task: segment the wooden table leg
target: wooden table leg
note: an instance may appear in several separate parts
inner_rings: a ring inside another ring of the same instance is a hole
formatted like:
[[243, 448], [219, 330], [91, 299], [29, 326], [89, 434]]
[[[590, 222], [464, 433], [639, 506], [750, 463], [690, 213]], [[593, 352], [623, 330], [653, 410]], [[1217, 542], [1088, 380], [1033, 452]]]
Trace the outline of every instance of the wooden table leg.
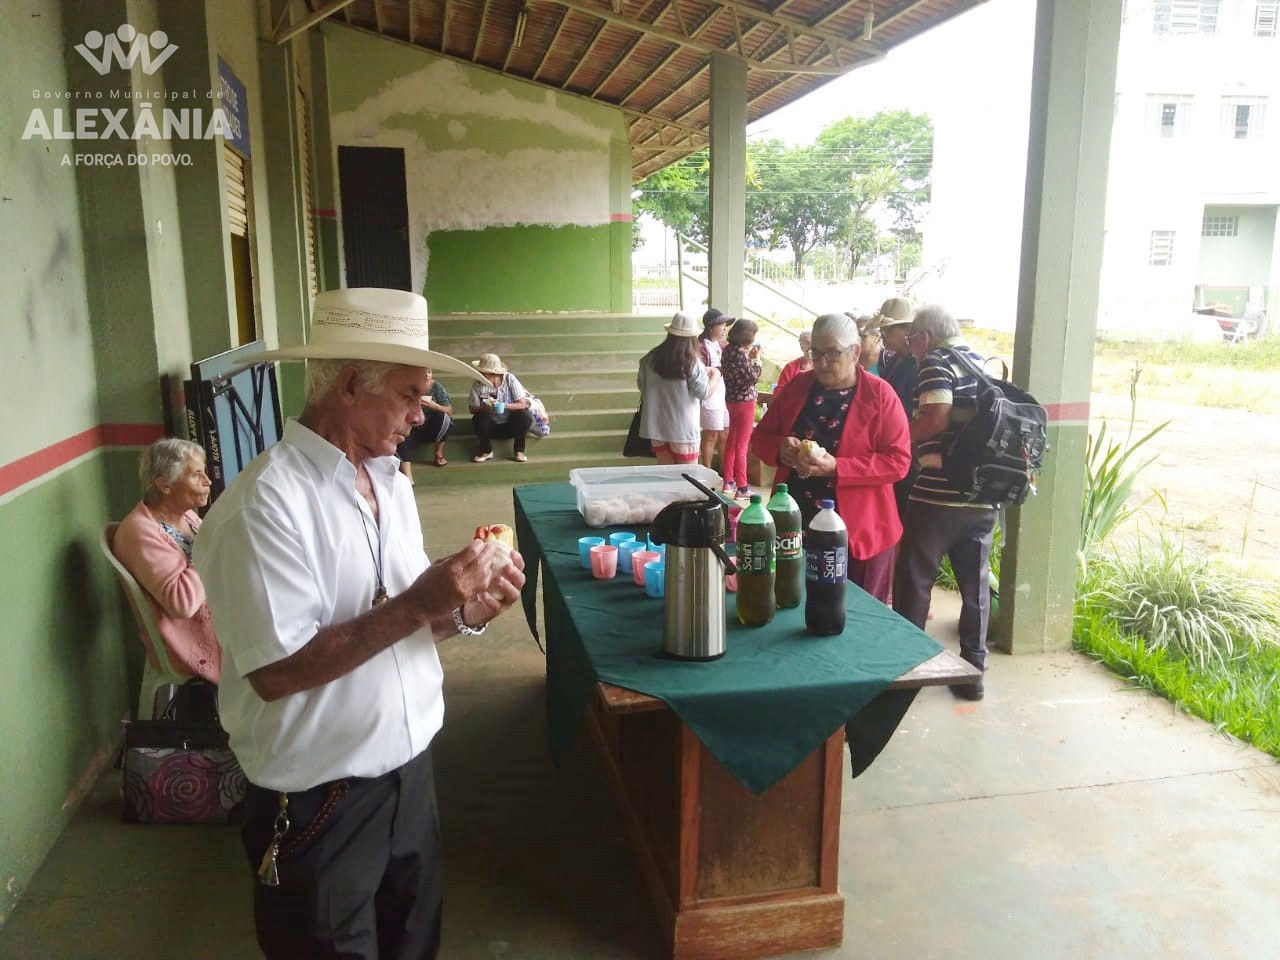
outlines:
[[598, 699], [589, 710], [588, 727], [600, 751], [674, 960], [739, 960], [838, 945], [843, 935], [843, 898], [837, 887], [840, 805], [844, 733], [842, 728], [787, 776], [761, 795], [753, 795], [734, 778], [669, 710], [616, 714]]

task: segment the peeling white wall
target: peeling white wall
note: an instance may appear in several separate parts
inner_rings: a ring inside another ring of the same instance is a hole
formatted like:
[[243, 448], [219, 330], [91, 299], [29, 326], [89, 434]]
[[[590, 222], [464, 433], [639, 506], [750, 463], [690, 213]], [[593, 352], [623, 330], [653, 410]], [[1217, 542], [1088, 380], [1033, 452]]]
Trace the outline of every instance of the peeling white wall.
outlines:
[[[517, 96], [509, 89], [495, 88], [490, 76], [475, 84], [479, 71], [423, 54], [423, 67], [384, 86], [354, 109], [337, 113], [331, 118], [335, 156], [338, 145], [396, 147], [405, 151], [413, 289], [423, 289], [427, 272], [429, 233], [439, 230], [475, 230], [522, 225], [597, 226], [611, 222], [610, 144], [615, 132], [607, 123], [596, 124], [562, 105], [564, 98], [549, 90], [535, 100]], [[536, 127], [543, 143], [553, 134], [567, 144], [564, 150], [519, 145], [520, 132]], [[508, 124], [512, 147], [499, 152], [472, 144], [473, 138], [489, 144], [500, 126]], [[442, 149], [437, 145], [447, 136], [458, 148]], [[439, 134], [430, 146], [421, 136], [428, 131]], [[339, 43], [333, 57], [345, 55]]]

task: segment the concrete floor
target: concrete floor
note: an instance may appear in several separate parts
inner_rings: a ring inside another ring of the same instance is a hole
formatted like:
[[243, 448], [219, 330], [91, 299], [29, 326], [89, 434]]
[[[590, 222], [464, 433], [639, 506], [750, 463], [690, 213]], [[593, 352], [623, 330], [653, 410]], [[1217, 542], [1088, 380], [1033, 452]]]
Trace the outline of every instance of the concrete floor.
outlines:
[[[983, 703], [957, 701], [945, 688], [924, 690], [877, 763], [844, 790], [840, 882], [847, 901], [844, 946], [803, 956], [823, 960], [898, 957], [1000, 960], [1110, 958], [1260, 958], [1280, 955], [1280, 912], [1274, 905], [1280, 882], [1280, 772], [1270, 757], [1226, 739], [1075, 653], [993, 658]], [[445, 643], [447, 719], [435, 749], [447, 873], [444, 960], [657, 960], [663, 952], [618, 818], [585, 734], [558, 770], [547, 759], [542, 698], [543, 659], [517, 613], [476, 641]], [[118, 772], [109, 771], [62, 837], [0, 935], [0, 958], [7, 960], [239, 960], [255, 955], [247, 873], [234, 827], [129, 827], [118, 822]], [[477, 523], [511, 520], [510, 491], [490, 488], [430, 490], [429, 471], [420, 471], [419, 490], [430, 549], [441, 554], [464, 542]], [[954, 598], [939, 594], [931, 630], [954, 647]]]

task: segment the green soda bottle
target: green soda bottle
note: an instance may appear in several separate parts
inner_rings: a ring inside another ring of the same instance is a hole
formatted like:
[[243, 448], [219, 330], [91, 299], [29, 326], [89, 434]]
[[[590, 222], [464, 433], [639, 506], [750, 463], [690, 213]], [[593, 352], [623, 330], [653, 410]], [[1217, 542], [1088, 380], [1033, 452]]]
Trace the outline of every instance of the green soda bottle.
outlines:
[[750, 504], [739, 516], [737, 528], [737, 611], [740, 622], [748, 627], [769, 624], [776, 612], [774, 589], [775, 542], [776, 538], [774, 523], [759, 494], [752, 494]]
[[803, 602], [805, 583], [805, 559], [802, 549], [802, 516], [798, 503], [790, 496], [787, 483], [779, 483], [767, 506], [768, 511], [774, 521], [776, 542], [775, 551], [775, 595], [777, 608], [796, 608]]

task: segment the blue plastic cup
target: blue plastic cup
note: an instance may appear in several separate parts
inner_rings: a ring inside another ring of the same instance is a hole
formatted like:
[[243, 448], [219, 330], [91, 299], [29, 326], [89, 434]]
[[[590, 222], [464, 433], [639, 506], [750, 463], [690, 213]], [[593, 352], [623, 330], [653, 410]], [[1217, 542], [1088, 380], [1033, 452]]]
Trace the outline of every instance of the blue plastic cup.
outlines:
[[632, 570], [632, 554], [637, 551], [644, 549], [645, 545], [644, 541], [633, 539], [628, 541], [624, 541], [618, 545], [618, 570], [623, 571]]
[[635, 534], [628, 532], [615, 532], [608, 535], [608, 541], [611, 545], [619, 547], [624, 543], [636, 540]]
[[655, 598], [663, 598], [665, 593], [665, 563], [661, 561], [649, 561], [644, 566], [645, 592], [647, 596]]
[[504, 402], [500, 401], [496, 401], [493, 405], [493, 412], [497, 415], [501, 415], [505, 413], [506, 406]]
[[580, 564], [584, 570], [591, 571], [590, 549], [594, 546], [602, 544], [606, 541], [600, 536], [585, 536], [578, 539], [578, 544]]

